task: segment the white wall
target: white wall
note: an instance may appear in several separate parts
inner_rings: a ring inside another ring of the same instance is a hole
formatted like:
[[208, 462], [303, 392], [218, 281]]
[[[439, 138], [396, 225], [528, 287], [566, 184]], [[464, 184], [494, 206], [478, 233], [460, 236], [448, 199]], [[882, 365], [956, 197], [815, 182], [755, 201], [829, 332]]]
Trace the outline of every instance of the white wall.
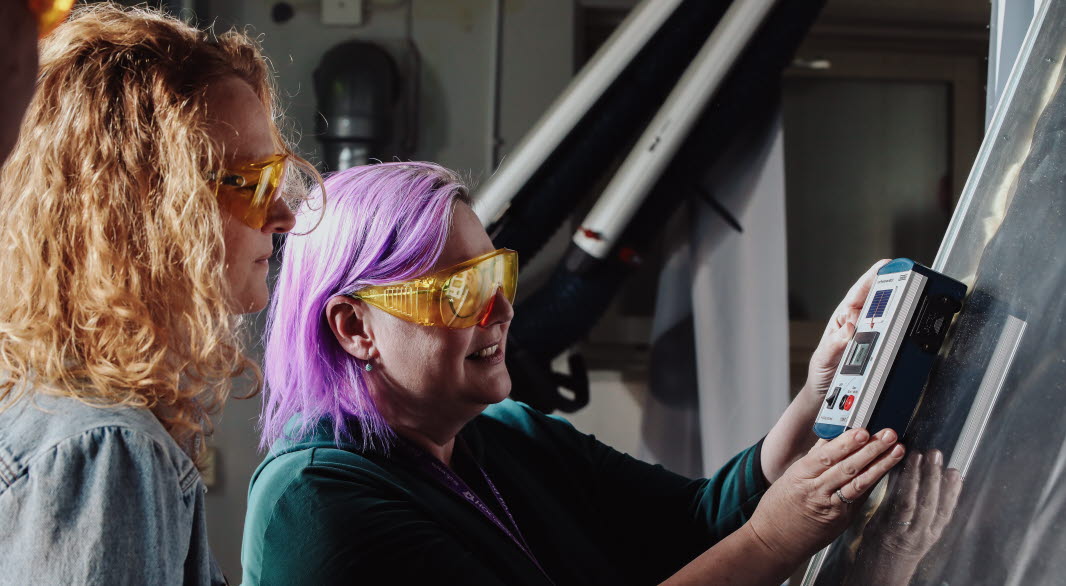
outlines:
[[[594, 435], [600, 441], [622, 452], [638, 457], [641, 452], [642, 422], [647, 391], [646, 377], [617, 371], [595, 370], [589, 372], [590, 394], [589, 406], [572, 414], [560, 414], [582, 432]], [[556, 367], [566, 369], [564, 360], [556, 360]]]
[[[413, 0], [412, 33], [423, 57], [420, 143], [414, 158], [435, 161], [464, 172], [475, 180], [486, 176], [490, 144], [492, 78], [493, 0]], [[335, 44], [353, 39], [376, 41], [389, 50], [401, 44], [406, 36], [407, 3], [391, 1], [369, 4], [363, 27], [328, 27], [320, 25], [318, 3], [295, 0], [295, 18], [279, 25], [270, 20], [271, 3], [245, 0], [212, 0], [210, 18], [217, 20], [217, 29], [248, 25], [254, 33], [262, 35], [262, 43], [279, 76], [279, 89], [288, 113], [302, 133], [298, 148], [312, 160], [318, 160], [318, 142], [314, 139], [315, 101], [310, 74], [323, 53]], [[508, 0], [504, 2], [500, 134], [504, 151], [515, 144], [567, 83], [572, 75], [574, 27], [573, 5], [569, 0]], [[212, 442], [217, 452], [217, 484], [208, 491], [209, 534], [214, 553], [231, 582], [240, 582], [240, 548], [248, 482], [262, 455], [257, 451], [255, 424], [260, 405], [259, 398], [231, 401], [218, 423]], [[254, 324], [248, 330], [257, 352], [262, 330]]]

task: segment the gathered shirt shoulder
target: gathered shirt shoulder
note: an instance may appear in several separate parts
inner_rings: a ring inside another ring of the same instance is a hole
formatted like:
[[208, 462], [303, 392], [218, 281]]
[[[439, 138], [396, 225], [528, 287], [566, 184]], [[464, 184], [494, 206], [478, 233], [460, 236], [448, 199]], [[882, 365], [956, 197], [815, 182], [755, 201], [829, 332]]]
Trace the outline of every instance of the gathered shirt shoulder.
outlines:
[[0, 584], [175, 584], [192, 585], [225, 584], [225, 580], [211, 554], [207, 540], [205, 510], [205, 487], [196, 466], [148, 409], [127, 407], [95, 407], [71, 398], [29, 393], [0, 413], [0, 526]]

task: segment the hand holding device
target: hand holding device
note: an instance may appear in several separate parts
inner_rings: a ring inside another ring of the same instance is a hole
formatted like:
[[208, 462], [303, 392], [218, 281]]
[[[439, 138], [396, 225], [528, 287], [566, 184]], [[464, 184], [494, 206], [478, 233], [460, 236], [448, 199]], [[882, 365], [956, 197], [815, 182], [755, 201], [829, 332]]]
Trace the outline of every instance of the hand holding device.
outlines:
[[854, 335], [861, 310], [877, 275], [877, 271], [890, 261], [883, 258], [871, 266], [853, 285], [838, 306], [826, 327], [809, 365], [806, 387], [823, 397], [830, 390], [830, 386], [844, 351]]

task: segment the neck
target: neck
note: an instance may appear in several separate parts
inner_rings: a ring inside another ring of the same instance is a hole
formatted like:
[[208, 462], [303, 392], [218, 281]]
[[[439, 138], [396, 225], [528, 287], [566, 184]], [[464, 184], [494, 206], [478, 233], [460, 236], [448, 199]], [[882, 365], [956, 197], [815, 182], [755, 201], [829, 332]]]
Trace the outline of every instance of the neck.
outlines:
[[417, 429], [408, 427], [404, 428], [399, 428], [393, 427], [396, 433], [417, 446], [447, 466], [451, 468], [452, 456], [456, 437], [458, 430], [451, 434], [444, 437], [437, 437], [423, 432]]
[[469, 406], [444, 403], [422, 404], [400, 401], [388, 393], [376, 393], [374, 399], [383, 418], [396, 433], [425, 451], [451, 468], [455, 438], [465, 425], [484, 410], [485, 405]]

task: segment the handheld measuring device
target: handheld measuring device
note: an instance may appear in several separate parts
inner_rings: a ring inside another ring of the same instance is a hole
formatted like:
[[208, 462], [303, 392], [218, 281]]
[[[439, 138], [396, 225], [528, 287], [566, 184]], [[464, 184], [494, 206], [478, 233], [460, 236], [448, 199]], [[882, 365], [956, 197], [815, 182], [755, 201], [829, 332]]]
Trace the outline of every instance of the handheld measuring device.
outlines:
[[904, 257], [890, 262], [879, 270], [859, 316], [855, 335], [846, 348], [815, 422], [814, 431], [819, 438], [832, 439], [851, 428], [866, 427], [871, 434], [890, 427], [902, 436], [918, 403], [923, 388], [953, 316], [961, 307], [967, 286]]

